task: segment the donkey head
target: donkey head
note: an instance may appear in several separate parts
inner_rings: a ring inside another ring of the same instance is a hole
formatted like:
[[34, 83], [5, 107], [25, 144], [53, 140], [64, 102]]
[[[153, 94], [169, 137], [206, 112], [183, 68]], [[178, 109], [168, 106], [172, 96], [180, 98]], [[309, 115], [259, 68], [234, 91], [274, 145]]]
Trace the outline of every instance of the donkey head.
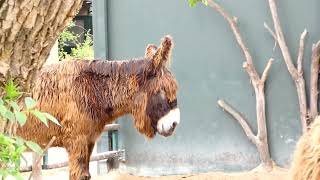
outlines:
[[177, 102], [177, 90], [178, 86], [174, 77], [168, 68], [168, 66], [173, 46], [172, 40], [170, 36], [165, 36], [162, 40], [159, 49], [154, 45], [148, 45], [146, 49], [145, 56], [146, 62], [138, 76], [139, 88], [139, 92], [135, 97], [135, 101], [136, 109], [140, 109], [140, 112], [133, 113], [135, 120], [135, 125], [137, 129], [148, 137], [151, 138], [157, 133], [164, 136], [170, 136], [180, 121], [180, 111]]

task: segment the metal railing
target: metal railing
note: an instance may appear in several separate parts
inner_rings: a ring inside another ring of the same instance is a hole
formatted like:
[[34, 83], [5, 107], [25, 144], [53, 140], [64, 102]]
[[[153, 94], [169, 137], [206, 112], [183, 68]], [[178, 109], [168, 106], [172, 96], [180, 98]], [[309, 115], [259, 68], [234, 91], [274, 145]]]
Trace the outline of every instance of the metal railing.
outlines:
[[[111, 169], [115, 169], [119, 167], [119, 162], [124, 162], [125, 160], [125, 150], [120, 150], [118, 144], [119, 139], [118, 138], [118, 132], [120, 128], [120, 124], [109, 124], [104, 127], [104, 132], [108, 132], [108, 139], [107, 143], [108, 151], [95, 154], [95, 155], [91, 156], [90, 161], [90, 162], [95, 161], [99, 161], [106, 160], [107, 170], [108, 173]], [[46, 170], [59, 168], [68, 166], [68, 161], [59, 162], [59, 163], [48, 164], [48, 154], [47, 152], [43, 158], [43, 162], [42, 169]], [[32, 167], [31, 165], [29, 166], [24, 166], [20, 168], [21, 173], [22, 172], [27, 172], [32, 171]]]

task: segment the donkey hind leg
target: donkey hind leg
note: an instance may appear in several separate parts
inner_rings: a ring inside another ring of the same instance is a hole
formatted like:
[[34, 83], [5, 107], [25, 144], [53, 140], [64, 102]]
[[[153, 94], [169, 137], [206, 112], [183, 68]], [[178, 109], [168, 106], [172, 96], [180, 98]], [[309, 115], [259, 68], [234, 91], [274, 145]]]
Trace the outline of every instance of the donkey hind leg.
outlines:
[[69, 179], [72, 180], [89, 180], [91, 177], [89, 171], [89, 165], [90, 157], [94, 144], [92, 143], [88, 143], [85, 139], [77, 138], [78, 139], [72, 142], [74, 143], [67, 148], [67, 149], [69, 157]]
[[89, 167], [90, 159], [95, 143], [94, 142], [90, 142], [87, 144], [88, 152], [88, 156], [87, 156], [85, 164], [88, 166], [85, 166], [85, 172], [87, 172], [87, 174], [90, 180], [91, 176], [89, 171]]

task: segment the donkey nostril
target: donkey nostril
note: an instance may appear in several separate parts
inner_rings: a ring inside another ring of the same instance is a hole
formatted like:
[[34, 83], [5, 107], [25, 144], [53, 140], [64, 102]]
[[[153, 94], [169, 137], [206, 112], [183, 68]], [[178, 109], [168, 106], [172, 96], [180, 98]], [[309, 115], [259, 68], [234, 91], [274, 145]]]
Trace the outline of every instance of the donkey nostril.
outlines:
[[173, 122], [172, 127], [173, 128], [175, 128], [177, 126], [177, 122]]

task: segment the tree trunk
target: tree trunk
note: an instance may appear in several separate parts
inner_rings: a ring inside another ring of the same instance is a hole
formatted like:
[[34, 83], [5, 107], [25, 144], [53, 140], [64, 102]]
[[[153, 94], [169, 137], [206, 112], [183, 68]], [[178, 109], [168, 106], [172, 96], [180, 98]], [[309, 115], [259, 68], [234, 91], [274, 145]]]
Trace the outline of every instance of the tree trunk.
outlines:
[[0, 0], [0, 81], [2, 85], [9, 79], [13, 79], [21, 88], [22, 92], [29, 92], [33, 84], [33, 80], [37, 71], [42, 67], [46, 60], [52, 47], [57, 39], [58, 36], [64, 29], [77, 13], [82, 4], [82, 0]]
[[256, 85], [254, 85], [256, 94], [256, 102], [257, 122], [258, 130], [257, 137], [258, 141], [256, 143], [257, 149], [259, 153], [262, 167], [268, 171], [272, 169], [273, 166], [269, 151], [267, 133], [266, 119], [265, 108], [265, 98], [264, 87], [264, 83], [260, 83]]
[[305, 81], [302, 74], [301, 73], [295, 82], [295, 83], [297, 90], [300, 113], [300, 116], [301, 124], [303, 132], [306, 132], [307, 130], [307, 106], [306, 102], [307, 102], [306, 98], [305, 87]]
[[[57, 39], [59, 35], [70, 22], [77, 13], [82, 4], [82, 0], [0, 0], [0, 86], [1, 87], [10, 79], [14, 81], [19, 87], [21, 92], [30, 92], [36, 74], [46, 61], [50, 51]], [[35, 170], [35, 179], [41, 179], [41, 164], [38, 166], [35, 161], [37, 156], [33, 155], [33, 163]], [[5, 132], [11, 134], [10, 128], [5, 127], [7, 123], [2, 123], [0, 126], [1, 133]], [[5, 92], [0, 88], [0, 97]]]
[[320, 52], [320, 41], [317, 42], [317, 43], [313, 45], [312, 50], [311, 68], [310, 83], [310, 116], [309, 123], [310, 123], [315, 119], [318, 114], [318, 84], [319, 70]]

